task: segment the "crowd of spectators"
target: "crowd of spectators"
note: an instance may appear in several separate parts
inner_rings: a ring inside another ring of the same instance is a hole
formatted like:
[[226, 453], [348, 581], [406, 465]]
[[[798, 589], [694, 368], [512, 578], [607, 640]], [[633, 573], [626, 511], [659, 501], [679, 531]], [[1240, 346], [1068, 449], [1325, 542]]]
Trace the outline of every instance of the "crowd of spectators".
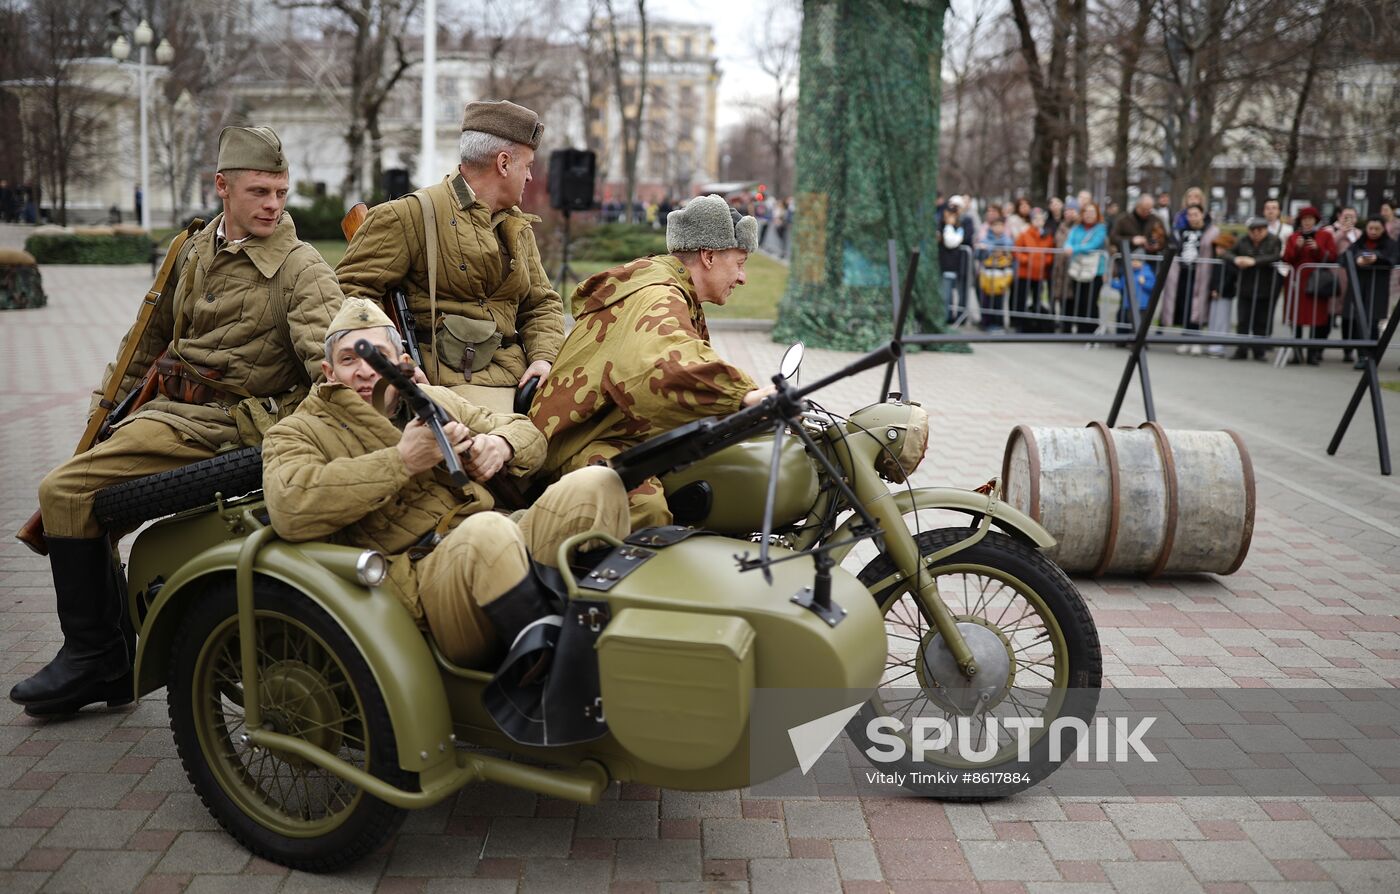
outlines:
[[[1360, 221], [1355, 208], [1341, 206], [1327, 220], [1315, 206], [1302, 207], [1289, 222], [1276, 199], [1266, 200], [1260, 216], [1247, 218], [1243, 227], [1214, 220], [1202, 189], [1192, 186], [1175, 206], [1169, 193], [1142, 193], [1126, 212], [1110, 201], [1101, 207], [1088, 192], [1038, 205], [1025, 196], [1006, 203], [979, 203], [964, 195], [939, 199], [938, 252], [949, 322], [973, 321], [988, 331], [1088, 333], [1107, 329], [1132, 330], [1136, 311], [1144, 311], [1158, 279], [1165, 278], [1157, 325], [1200, 334], [1200, 342], [1178, 347], [1181, 353], [1242, 360], [1268, 360], [1267, 348], [1241, 345], [1231, 352], [1209, 339], [1211, 333], [1271, 337], [1281, 304], [1283, 325], [1297, 338], [1328, 339], [1339, 322], [1343, 340], [1375, 340], [1390, 311], [1390, 295], [1400, 293], [1400, 220], [1393, 202], [1384, 202], [1376, 215]], [[1322, 348], [1288, 352], [1290, 364], [1321, 364]], [[1100, 300], [1117, 305], [1115, 323], [1100, 323]], [[1161, 270], [1161, 254], [1170, 241], [1177, 246], [1177, 261]], [[1356, 290], [1348, 281], [1347, 268], [1354, 260], [1357, 272]], [[1343, 349], [1343, 360], [1364, 366], [1353, 350]], [[1131, 247], [1127, 258], [1118, 257], [1125, 242]]]

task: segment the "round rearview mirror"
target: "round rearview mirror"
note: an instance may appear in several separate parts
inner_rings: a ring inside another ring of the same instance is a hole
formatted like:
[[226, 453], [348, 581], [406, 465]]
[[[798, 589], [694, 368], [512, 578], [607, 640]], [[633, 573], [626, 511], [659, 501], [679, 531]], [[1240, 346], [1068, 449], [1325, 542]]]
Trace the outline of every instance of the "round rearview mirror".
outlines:
[[787, 379], [793, 379], [797, 374], [800, 368], [804, 354], [805, 348], [803, 342], [795, 342], [785, 352], [780, 362], [780, 374]]

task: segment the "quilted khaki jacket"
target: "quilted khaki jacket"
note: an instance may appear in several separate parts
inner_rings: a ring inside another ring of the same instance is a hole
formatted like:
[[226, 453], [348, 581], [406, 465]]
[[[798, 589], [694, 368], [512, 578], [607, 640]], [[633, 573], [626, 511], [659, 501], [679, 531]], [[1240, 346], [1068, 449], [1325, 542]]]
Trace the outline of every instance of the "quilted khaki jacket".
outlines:
[[[515, 207], [495, 213], [477, 199], [460, 172], [427, 189], [437, 221], [437, 315], [452, 314], [493, 321], [504, 339], [488, 366], [473, 374], [472, 384], [514, 387], [528, 364], [539, 359], [553, 363], [564, 337], [562, 303], [543, 268], [531, 224], [540, 219]], [[418, 198], [407, 196], [372, 208], [336, 271], [345, 295], [382, 301], [391, 288], [402, 285], [417, 323], [425, 370], [434, 384], [453, 386], [466, 382], [462, 374], [433, 362], [423, 213]]]
[[[264, 495], [273, 526], [281, 537], [294, 542], [323, 539], [379, 550], [392, 555], [388, 585], [418, 619], [422, 617], [411, 561], [402, 553], [436, 528], [445, 517], [456, 514], [453, 524], [470, 515], [495, 508], [490, 491], [474, 481], [465, 490], [455, 486], [439, 468], [410, 476], [397, 448], [401, 429], [351, 389], [335, 382], [317, 385], [295, 413], [270, 428], [263, 441]], [[430, 386], [424, 389], [450, 415], [476, 432], [497, 434], [509, 442], [515, 452], [505, 472], [525, 476], [539, 468], [544, 456], [544, 439], [525, 416], [489, 413], [445, 388]]]
[[[285, 211], [275, 231], [267, 237], [254, 237], [216, 249], [216, 234], [223, 215], [217, 216], [194, 237], [173, 291], [160, 302], [118, 392], [118, 401], [135, 386], [158, 354], [174, 340], [176, 308], [183, 318], [178, 352], [187, 362], [223, 371], [222, 381], [240, 386], [254, 396], [272, 399], [277, 415], [287, 414], [320, 376], [326, 331], [343, 298], [334, 273], [314, 247], [298, 239], [292, 219]], [[157, 397], [127, 419], [155, 418], [171, 426], [212, 450], [242, 443], [229, 409], [242, 398], [228, 393], [215, 402], [196, 406]], [[110, 363], [90, 406], [95, 408], [115, 367]]]

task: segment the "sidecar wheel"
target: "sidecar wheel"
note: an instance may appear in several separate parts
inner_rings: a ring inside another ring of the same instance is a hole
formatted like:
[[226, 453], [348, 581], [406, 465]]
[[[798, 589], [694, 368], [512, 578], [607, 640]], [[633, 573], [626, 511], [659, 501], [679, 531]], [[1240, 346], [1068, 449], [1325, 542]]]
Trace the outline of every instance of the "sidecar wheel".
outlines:
[[[942, 800], [983, 801], [1007, 796], [1039, 784], [1064, 761], [1049, 759], [1050, 741], [1045, 729], [1058, 717], [1074, 717], [1091, 724], [1102, 679], [1102, 653], [1096, 629], [1084, 599], [1063, 571], [1031, 546], [993, 530], [979, 543], [929, 566], [940, 595], [965, 632], [984, 673], [983, 685], [1004, 678], [994, 694], [970, 708], [965, 696], [939, 685], [938, 673], [949, 674], [947, 667], [936, 667], [938, 633], [906, 581], [896, 579], [895, 563], [882, 554], [859, 573], [884, 613], [889, 649], [880, 689], [847, 727], [859, 749], [871, 747], [866, 725], [881, 716], [907, 721], [917, 717], [941, 718], [956, 728], [959, 716], [966, 716], [968, 737], [978, 736], [969, 749], [978, 751], [990, 745], [988, 718], [997, 718], [998, 746], [991, 758], [972, 762], [961, 755], [957, 735], [942, 749], [925, 753], [923, 761], [915, 761], [908, 746], [902, 758], [880, 768], [933, 776], [938, 770], [980, 771], [986, 774], [972, 794], [937, 781], [919, 784], [915, 775], [905, 787]], [[1005, 720], [1040, 717], [1045, 726], [1032, 736], [1028, 763], [1017, 762], [1015, 737], [1004, 728]], [[921, 556], [928, 556], [973, 534], [969, 527], [927, 531], [916, 536]], [[1067, 735], [1062, 754], [1073, 754], [1073, 743]], [[909, 745], [908, 731], [900, 734]]]
[[[234, 583], [230, 579], [202, 595], [182, 623], [171, 659], [168, 695], [169, 714], [177, 748], [192, 785], [223, 828], [255, 855], [295, 869], [322, 873], [342, 867], [376, 850], [400, 824], [406, 814], [308, 762], [270, 750], [256, 750], [240, 741], [244, 728], [240, 648]], [[401, 788], [416, 789], [416, 775], [399, 768], [394, 736], [383, 697], [362, 656], [338, 624], [317, 604], [283, 583], [260, 578], [255, 584], [257, 651], [264, 728], [299, 736]]]

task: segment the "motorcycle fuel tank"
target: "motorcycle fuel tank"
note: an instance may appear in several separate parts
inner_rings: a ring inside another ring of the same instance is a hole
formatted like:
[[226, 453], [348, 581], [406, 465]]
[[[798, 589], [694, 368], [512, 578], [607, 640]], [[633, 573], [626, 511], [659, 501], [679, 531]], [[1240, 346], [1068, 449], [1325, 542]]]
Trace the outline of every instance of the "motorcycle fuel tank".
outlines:
[[[724, 449], [681, 470], [665, 475], [662, 479], [668, 502], [676, 522], [726, 534], [742, 535], [761, 530], [773, 448], [773, 436], [769, 434], [752, 438]], [[797, 522], [808, 514], [817, 500], [819, 484], [816, 464], [796, 437], [785, 437], [780, 458], [779, 481], [773, 519], [775, 529]]]

